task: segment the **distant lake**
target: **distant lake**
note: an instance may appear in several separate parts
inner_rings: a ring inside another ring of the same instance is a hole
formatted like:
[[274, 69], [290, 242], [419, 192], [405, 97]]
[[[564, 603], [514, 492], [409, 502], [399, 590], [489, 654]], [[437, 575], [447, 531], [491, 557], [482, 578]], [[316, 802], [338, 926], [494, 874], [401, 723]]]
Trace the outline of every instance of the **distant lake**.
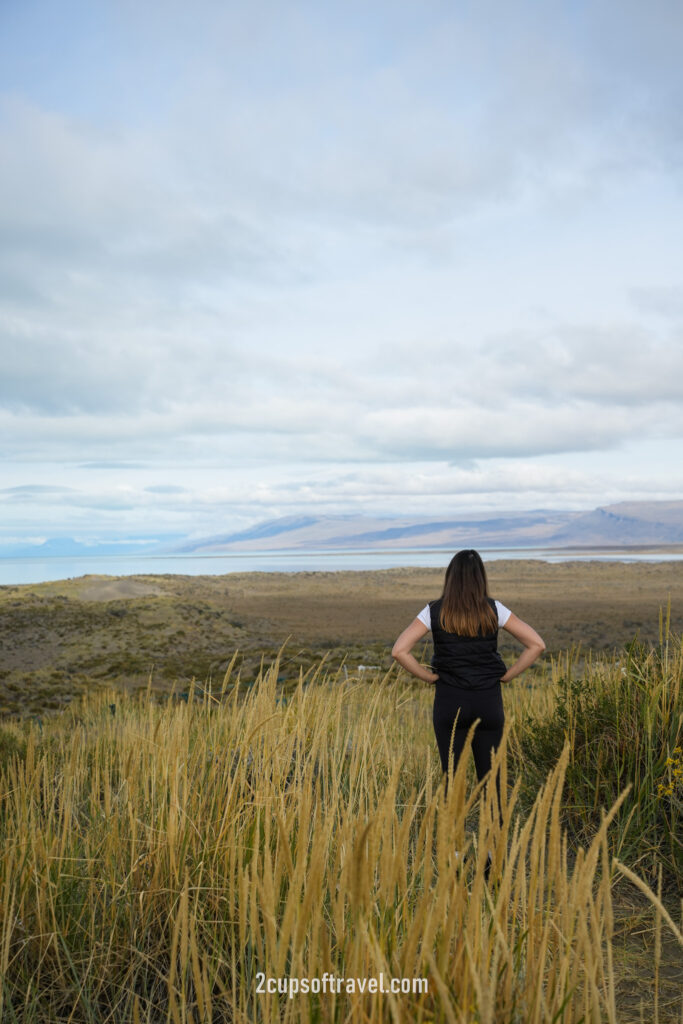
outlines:
[[[80, 577], [86, 575], [126, 576], [131, 575], [218, 575], [249, 572], [299, 572], [361, 570], [375, 570], [404, 567], [445, 567], [455, 550], [449, 549], [350, 550], [297, 552], [281, 551], [232, 553], [223, 555], [154, 556], [144, 555], [8, 558], [0, 559], [0, 585], [32, 584]], [[683, 560], [683, 553], [650, 552], [646, 550], [598, 551], [571, 551], [554, 549], [518, 548], [478, 549], [485, 561], [504, 559], [535, 559], [547, 562], [581, 561], [656, 562]]]

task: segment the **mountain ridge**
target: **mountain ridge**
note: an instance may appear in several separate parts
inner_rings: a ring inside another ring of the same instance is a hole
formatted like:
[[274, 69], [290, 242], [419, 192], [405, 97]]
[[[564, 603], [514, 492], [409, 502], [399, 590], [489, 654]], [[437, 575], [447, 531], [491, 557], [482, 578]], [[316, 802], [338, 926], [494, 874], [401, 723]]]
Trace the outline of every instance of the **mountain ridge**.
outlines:
[[586, 511], [540, 510], [473, 512], [446, 517], [397, 516], [393, 517], [345, 516], [290, 516], [264, 521], [249, 529], [189, 541], [174, 549], [175, 553], [218, 554], [224, 552], [277, 550], [282, 551], [364, 548], [387, 550], [394, 548], [491, 547], [579, 547], [683, 544], [683, 500], [662, 502], [623, 502]]
[[66, 536], [46, 538], [42, 543], [6, 542], [0, 546], [2, 558], [32, 558], [152, 555], [216, 555], [243, 552], [342, 550], [458, 549], [467, 547], [498, 548], [539, 548], [576, 549], [646, 547], [683, 545], [683, 500], [678, 501], [622, 502], [582, 511], [544, 509], [471, 511], [449, 516], [374, 516], [352, 513], [334, 515], [296, 514], [263, 520], [240, 530], [192, 538], [177, 533], [143, 537], [115, 537], [89, 542]]

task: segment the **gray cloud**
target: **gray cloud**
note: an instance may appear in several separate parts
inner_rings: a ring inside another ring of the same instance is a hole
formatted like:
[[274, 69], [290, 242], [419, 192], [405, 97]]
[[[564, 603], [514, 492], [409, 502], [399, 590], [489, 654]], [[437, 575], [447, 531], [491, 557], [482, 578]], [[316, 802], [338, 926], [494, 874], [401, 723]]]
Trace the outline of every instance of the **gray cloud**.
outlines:
[[667, 320], [672, 320], [680, 326], [683, 321], [683, 284], [676, 286], [641, 287], [635, 287], [630, 290], [630, 296], [638, 310], [647, 313], [653, 313]]
[[[76, 26], [70, 68], [45, 36], [4, 43], [18, 82], [0, 78], [0, 287], [1, 293], [0, 451], [5, 459], [85, 465], [115, 473], [138, 466], [243, 465], [457, 462], [462, 472], [478, 461], [615, 450], [638, 439], [682, 436], [683, 308], [679, 286], [667, 284], [681, 244], [639, 246], [639, 223], [670, 224], [679, 212], [683, 83], [677, 44], [683, 16], [677, 3], [599, 2], [581, 10], [486, 0], [467, 13], [440, 2], [367, 5], [226, 5], [205, 1], [191, 11], [182, 3], [119, 4], [98, 66]], [[115, 511], [199, 499], [197, 490], [161, 480], [131, 493], [79, 489], [72, 502]], [[15, 57], [20, 42], [38, 57], [43, 74], [21, 77]], [[263, 503], [289, 500], [283, 481], [254, 491]], [[291, 500], [325, 500], [309, 480]], [[584, 223], [582, 243], [571, 250], [573, 222]], [[591, 278], [605, 279], [602, 306]]]
[[104, 460], [100, 462], [88, 462], [80, 464], [76, 468], [79, 470], [103, 470], [107, 471], [120, 470], [138, 470], [147, 468], [144, 463], [140, 462], [122, 461], [117, 461], [113, 460]]
[[[143, 462], [163, 464], [171, 457], [182, 464], [216, 465], [227, 459], [234, 463], [244, 460], [265, 465], [301, 459], [305, 461], [380, 461], [385, 458], [429, 461], [528, 456], [551, 453], [606, 450], [641, 437], [675, 437], [683, 434], [683, 414], [681, 402], [642, 395], [636, 404], [617, 394], [604, 401], [604, 382], [598, 380], [592, 393], [573, 395], [568, 391], [560, 401], [552, 387], [539, 395], [515, 394], [512, 388], [489, 391], [488, 403], [475, 401], [466, 395], [427, 404], [419, 401], [384, 403], [379, 395], [374, 409], [356, 401], [352, 392], [325, 390], [309, 397], [298, 391], [262, 403], [237, 399], [225, 405], [214, 399], [163, 414], [130, 414], [123, 418], [99, 414], [58, 417], [0, 415], [6, 453], [14, 457], [67, 459], [77, 449], [80, 459], [95, 458], [104, 451], [115, 461], [123, 454]], [[575, 391], [585, 390], [582, 377]]]
[[627, 321], [621, 324], [598, 326], [582, 324], [562, 325], [541, 331], [521, 332], [515, 337], [496, 339], [491, 346], [491, 376], [498, 387], [513, 386], [515, 391], [547, 404], [575, 400], [622, 405], [627, 403], [629, 411], [655, 404], [679, 402], [683, 397], [683, 347], [671, 333], [655, 332], [640, 324]]
[[175, 485], [156, 485], [144, 488], [145, 492], [152, 494], [166, 495], [181, 494], [187, 494], [188, 492], [187, 488]]
[[70, 493], [75, 493], [74, 488], [48, 485], [33, 484], [31, 485], [23, 485], [7, 488], [0, 489], [0, 495], [7, 495], [10, 500], [16, 499], [21, 500], [27, 497], [33, 497], [48, 496], [50, 499], [57, 495], [66, 495]]

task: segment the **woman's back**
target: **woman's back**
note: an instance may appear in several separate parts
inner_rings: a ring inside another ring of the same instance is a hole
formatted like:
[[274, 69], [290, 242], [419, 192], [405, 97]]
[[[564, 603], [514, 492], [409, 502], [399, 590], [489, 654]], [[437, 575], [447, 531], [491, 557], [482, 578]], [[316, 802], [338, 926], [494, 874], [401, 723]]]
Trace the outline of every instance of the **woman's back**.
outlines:
[[510, 614], [508, 609], [492, 599], [487, 599], [496, 617], [496, 628], [491, 630], [486, 622], [476, 636], [466, 635], [444, 628], [442, 624], [442, 614], [443, 598], [439, 598], [428, 605], [434, 649], [432, 664], [433, 671], [438, 675], [441, 682], [467, 690], [482, 690], [495, 686], [507, 669], [497, 649], [498, 625], [504, 625]]

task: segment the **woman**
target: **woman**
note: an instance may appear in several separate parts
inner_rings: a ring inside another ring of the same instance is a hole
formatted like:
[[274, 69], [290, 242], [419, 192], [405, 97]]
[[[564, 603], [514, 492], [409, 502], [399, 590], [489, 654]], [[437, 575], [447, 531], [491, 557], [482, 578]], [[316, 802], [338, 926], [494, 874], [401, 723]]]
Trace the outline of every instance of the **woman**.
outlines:
[[[443, 592], [438, 600], [430, 602], [398, 637], [392, 650], [392, 657], [417, 678], [436, 684], [433, 721], [443, 771], [447, 774], [449, 755], [452, 741], [453, 767], [457, 766], [469, 728], [479, 718], [472, 742], [477, 778], [482, 780], [491, 767], [491, 758], [502, 737], [504, 718], [501, 683], [510, 681], [531, 665], [545, 650], [545, 643], [536, 631], [499, 602], [489, 598], [485, 568], [479, 554], [473, 550], [463, 550], [454, 556], [446, 571]], [[508, 670], [497, 649], [497, 633], [500, 626], [521, 642], [526, 649]], [[411, 652], [414, 646], [431, 628], [434, 650], [432, 671], [420, 665]]]

